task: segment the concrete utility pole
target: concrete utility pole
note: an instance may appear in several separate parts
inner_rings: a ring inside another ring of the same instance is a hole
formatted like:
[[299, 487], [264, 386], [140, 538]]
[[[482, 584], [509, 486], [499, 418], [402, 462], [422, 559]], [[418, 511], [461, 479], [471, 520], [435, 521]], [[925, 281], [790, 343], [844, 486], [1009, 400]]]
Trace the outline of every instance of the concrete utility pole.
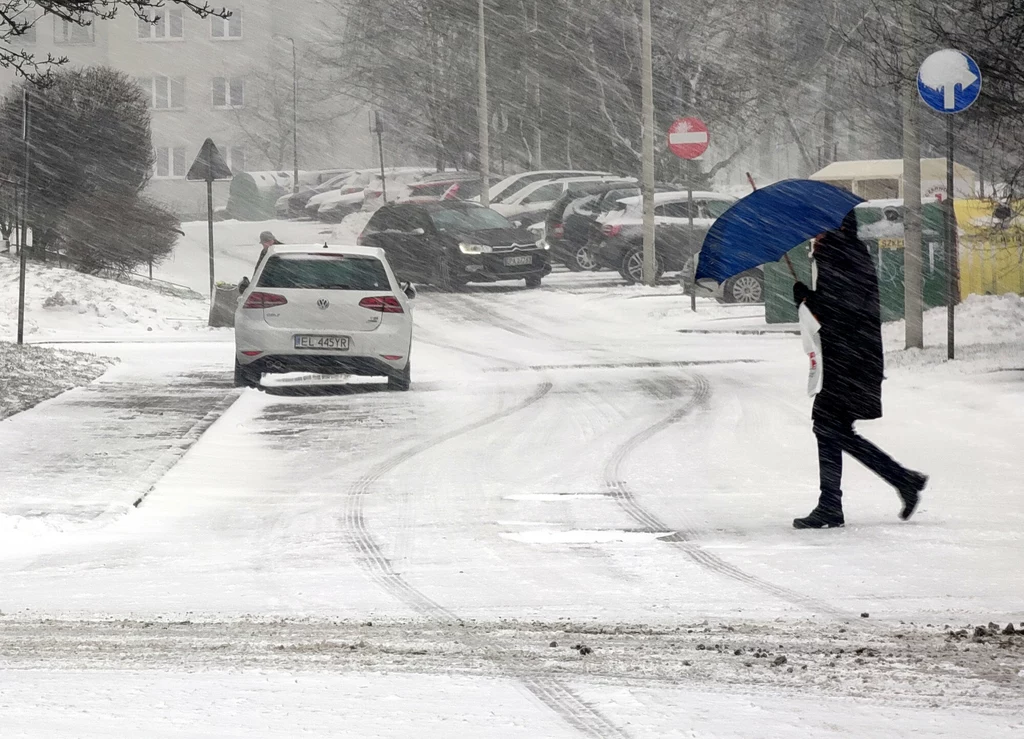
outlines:
[[655, 174], [654, 167], [654, 112], [653, 89], [652, 38], [652, 19], [651, 0], [643, 0], [642, 33], [642, 89], [643, 125], [642, 159], [643, 179], [642, 185], [643, 207], [643, 280], [646, 285], [653, 286], [656, 282], [655, 226], [654, 207]]
[[297, 143], [297, 100], [298, 86], [296, 46], [293, 38], [288, 37], [292, 47], [293, 67], [293, 175], [293, 193], [298, 193], [299, 189], [298, 144]]
[[[919, 105], [915, 74], [903, 82], [903, 177], [904, 227], [905, 347], [909, 349], [924, 347], [923, 326], [923, 277], [922, 212], [920, 141], [918, 109]], [[903, 35], [902, 64], [904, 75], [918, 67], [910, 30], [914, 28], [914, 3], [904, 3], [900, 21]]]
[[478, 39], [479, 116], [479, 130], [481, 193], [480, 201], [483, 206], [488, 207], [490, 203], [489, 196], [489, 121], [487, 87], [485, 0], [479, 0]]

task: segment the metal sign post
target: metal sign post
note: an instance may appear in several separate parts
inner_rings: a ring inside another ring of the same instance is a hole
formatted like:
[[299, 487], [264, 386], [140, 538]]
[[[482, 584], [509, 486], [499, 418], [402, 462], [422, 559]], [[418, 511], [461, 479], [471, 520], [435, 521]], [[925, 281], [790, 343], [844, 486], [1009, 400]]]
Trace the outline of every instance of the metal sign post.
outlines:
[[[676, 119], [670, 127], [668, 133], [668, 146], [671, 152], [683, 160], [693, 160], [703, 155], [709, 146], [710, 140], [708, 128], [702, 120], [693, 117]], [[696, 274], [698, 254], [693, 251], [694, 240], [694, 209], [691, 177], [687, 176], [688, 207], [688, 224], [687, 247], [692, 252], [691, 289], [691, 310], [696, 313]]]
[[382, 198], [385, 203], [387, 202], [387, 196], [384, 157], [383, 142], [383, 138], [384, 128], [383, 117], [379, 111], [375, 111], [372, 115], [371, 130], [377, 137], [382, 194]]
[[[27, 223], [28, 217], [27, 205], [29, 201], [30, 159], [30, 99], [27, 84], [23, 88], [23, 134], [25, 159], [24, 180], [24, 196], [22, 202], [24, 208], [23, 223]], [[24, 338], [24, 322], [25, 316], [27, 253], [24, 237], [19, 248], [19, 288], [18, 307], [17, 344], [22, 346]], [[23, 225], [23, 235], [26, 229]]]
[[921, 65], [918, 75], [918, 91], [923, 102], [937, 112], [947, 115], [946, 140], [947, 184], [945, 222], [945, 246], [947, 277], [947, 355], [949, 360], [955, 359], [955, 306], [959, 298], [957, 231], [955, 211], [955, 137], [953, 115], [969, 108], [979, 97], [982, 85], [982, 75], [977, 63], [968, 55], [953, 49], [945, 49], [931, 54]]
[[[693, 195], [692, 186], [688, 185], [687, 189], [688, 201], [688, 233], [687, 242], [688, 250], [693, 252], [694, 234]], [[691, 308], [692, 312], [696, 312], [696, 278], [697, 254], [694, 252], [691, 258], [692, 263], [691, 278]]]
[[185, 178], [190, 181], [205, 181], [207, 185], [209, 264], [209, 283], [211, 307], [211, 316], [214, 303], [215, 293], [214, 229], [213, 224], [213, 196], [212, 185], [215, 180], [232, 179], [232, 173], [212, 140], [207, 137]]

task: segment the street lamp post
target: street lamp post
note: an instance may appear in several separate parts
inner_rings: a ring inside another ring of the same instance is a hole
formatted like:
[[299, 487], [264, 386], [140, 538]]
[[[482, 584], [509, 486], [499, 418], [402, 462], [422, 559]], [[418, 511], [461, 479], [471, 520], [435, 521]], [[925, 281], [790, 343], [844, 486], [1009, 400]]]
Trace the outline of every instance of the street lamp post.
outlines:
[[292, 47], [293, 67], [293, 155], [293, 193], [298, 193], [299, 189], [298, 174], [298, 157], [297, 134], [297, 92], [298, 88], [297, 67], [297, 57], [295, 41], [292, 37], [288, 37]]
[[478, 11], [478, 100], [479, 148], [479, 166], [481, 181], [481, 190], [480, 201], [483, 206], [489, 206], [489, 120], [487, 86], [486, 43], [485, 0], [479, 0]]
[[275, 35], [279, 38], [290, 41], [292, 51], [293, 103], [292, 109], [293, 153], [293, 193], [298, 193], [299, 189], [298, 172], [297, 118], [297, 94], [298, 88], [297, 65], [297, 54], [296, 45], [293, 37], [287, 36], [279, 36]]

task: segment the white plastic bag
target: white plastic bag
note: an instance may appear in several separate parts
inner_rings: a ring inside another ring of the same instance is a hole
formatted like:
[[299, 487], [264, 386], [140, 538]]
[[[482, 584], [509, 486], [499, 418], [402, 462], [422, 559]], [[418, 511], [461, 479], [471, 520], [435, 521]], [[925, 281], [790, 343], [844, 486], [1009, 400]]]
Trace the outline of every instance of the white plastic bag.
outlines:
[[809, 356], [810, 366], [808, 380], [808, 395], [812, 397], [819, 393], [822, 387], [823, 379], [822, 354], [822, 348], [819, 330], [821, 325], [804, 302], [800, 304], [798, 311], [800, 328], [804, 351]]

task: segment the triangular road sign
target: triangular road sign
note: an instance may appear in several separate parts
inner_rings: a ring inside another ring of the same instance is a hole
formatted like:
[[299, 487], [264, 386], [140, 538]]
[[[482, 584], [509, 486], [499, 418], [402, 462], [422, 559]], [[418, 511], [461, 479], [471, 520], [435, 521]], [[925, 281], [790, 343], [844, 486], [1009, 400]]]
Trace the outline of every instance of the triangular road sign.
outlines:
[[187, 174], [186, 179], [193, 181], [209, 181], [229, 179], [234, 176], [211, 138], [207, 138]]

